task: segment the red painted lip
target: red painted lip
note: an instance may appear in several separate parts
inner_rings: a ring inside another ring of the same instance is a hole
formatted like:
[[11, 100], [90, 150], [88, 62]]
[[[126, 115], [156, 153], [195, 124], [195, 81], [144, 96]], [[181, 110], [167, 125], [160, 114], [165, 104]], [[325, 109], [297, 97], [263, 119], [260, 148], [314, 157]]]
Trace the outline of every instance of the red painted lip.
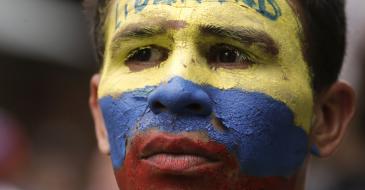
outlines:
[[218, 169], [222, 164], [224, 148], [211, 143], [193, 139], [185, 136], [168, 134], [160, 133], [152, 134], [142, 141], [140, 148], [140, 159], [145, 164], [155, 168], [160, 172], [164, 173], [188, 175], [195, 175], [205, 171]]

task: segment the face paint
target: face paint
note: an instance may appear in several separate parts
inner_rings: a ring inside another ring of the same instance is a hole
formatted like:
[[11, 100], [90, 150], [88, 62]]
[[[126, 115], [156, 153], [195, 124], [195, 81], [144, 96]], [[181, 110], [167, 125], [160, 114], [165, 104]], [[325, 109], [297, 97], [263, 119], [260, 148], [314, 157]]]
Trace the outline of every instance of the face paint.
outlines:
[[[301, 28], [297, 19], [287, 1], [264, 0], [220, 1], [171, 0], [155, 1], [144, 0], [122, 1], [111, 2], [106, 27], [106, 47], [104, 65], [98, 93], [111, 145], [111, 155], [119, 184], [125, 185], [123, 189], [138, 189], [138, 184], [153, 188], [172, 188], [189, 186], [198, 189], [205, 187], [211, 189], [240, 189], [251, 188], [290, 189], [293, 185], [290, 179], [302, 165], [308, 150], [307, 134], [310, 129], [313, 99], [308, 68], [302, 57], [300, 43]], [[195, 183], [191, 182], [191, 176], [206, 176]], [[155, 150], [153, 154], [146, 154], [150, 149]], [[215, 179], [220, 182], [216, 184], [212, 183]], [[190, 182], [185, 184], [184, 179]]]

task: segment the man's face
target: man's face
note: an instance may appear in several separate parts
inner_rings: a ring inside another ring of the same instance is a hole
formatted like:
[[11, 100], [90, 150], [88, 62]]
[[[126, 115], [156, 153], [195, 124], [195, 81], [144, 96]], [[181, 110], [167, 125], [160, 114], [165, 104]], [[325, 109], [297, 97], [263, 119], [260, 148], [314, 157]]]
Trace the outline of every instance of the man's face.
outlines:
[[115, 0], [110, 5], [105, 29], [106, 35], [106, 46], [105, 57], [98, 94], [108, 134], [111, 151], [111, 157], [120, 189], [292, 189], [293, 177], [303, 164], [308, 150], [308, 135], [312, 117], [313, 93], [310, 84], [309, 69], [302, 56], [300, 43], [301, 27], [297, 17], [286, 0], [277, 0], [207, 1], [201, 0]]

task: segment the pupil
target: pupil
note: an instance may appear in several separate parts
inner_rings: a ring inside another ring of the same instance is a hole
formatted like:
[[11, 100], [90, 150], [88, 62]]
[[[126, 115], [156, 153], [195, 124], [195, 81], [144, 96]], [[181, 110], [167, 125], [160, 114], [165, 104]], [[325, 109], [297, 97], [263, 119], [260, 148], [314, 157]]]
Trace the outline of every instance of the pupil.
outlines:
[[235, 51], [230, 50], [226, 50], [222, 52], [219, 55], [219, 61], [224, 63], [228, 63], [235, 62], [236, 58], [237, 55]]
[[151, 56], [151, 49], [147, 48], [146, 49], [142, 49], [137, 52], [135, 56], [135, 58], [139, 61], [149, 61], [149, 60]]

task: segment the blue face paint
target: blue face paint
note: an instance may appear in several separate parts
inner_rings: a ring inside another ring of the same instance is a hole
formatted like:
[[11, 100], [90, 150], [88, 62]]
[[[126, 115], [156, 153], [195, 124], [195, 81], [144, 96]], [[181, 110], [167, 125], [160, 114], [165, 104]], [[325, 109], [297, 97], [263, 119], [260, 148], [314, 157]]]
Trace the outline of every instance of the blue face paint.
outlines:
[[176, 0], [154, 0], [153, 3], [155, 5], [159, 4], [163, 4], [170, 5], [171, 7], [171, 5], [176, 3]]
[[[257, 11], [266, 17], [272, 20], [276, 20], [277, 18], [281, 16], [281, 12], [280, 8], [276, 2], [275, 0], [259, 0], [259, 9], [257, 9]], [[266, 1], [272, 7], [274, 11], [274, 13], [269, 12], [267, 8], [266, 7]]]
[[134, 9], [135, 7], [136, 13], [137, 13], [142, 11], [148, 4], [148, 0], [135, 0]]
[[[294, 125], [293, 113], [285, 104], [276, 100], [265, 94], [257, 92], [247, 92], [239, 89], [221, 90], [208, 86], [203, 87], [181, 78], [175, 77], [168, 82], [157, 87], [148, 87], [124, 93], [119, 98], [103, 97], [100, 101], [108, 132], [111, 146], [111, 157], [115, 168], [121, 168], [126, 152], [126, 142], [138, 132], [155, 129], [170, 133], [193, 132], [197, 131], [206, 133], [211, 140], [224, 145], [228, 150], [236, 155], [243, 173], [252, 176], [288, 176], [294, 174], [302, 164], [306, 156], [308, 139], [305, 131], [301, 128]], [[213, 113], [224, 125], [225, 129], [221, 132], [213, 126], [212, 121]], [[183, 108], [188, 108], [192, 99], [196, 102], [200, 102], [201, 108], [188, 109], [184, 111]], [[152, 104], [157, 98], [165, 106], [161, 111], [155, 109], [162, 107]], [[171, 108], [180, 106], [181, 109], [172, 110]]]
[[116, 22], [115, 29], [116, 30], [121, 26], [121, 22], [118, 18], [119, 14], [119, 2], [117, 2], [116, 9], [115, 13], [116, 11], [115, 19], [116, 17], [116, 21], [114, 22]]
[[311, 147], [311, 154], [314, 156], [319, 157], [320, 155], [320, 151], [317, 145], [313, 144]]

